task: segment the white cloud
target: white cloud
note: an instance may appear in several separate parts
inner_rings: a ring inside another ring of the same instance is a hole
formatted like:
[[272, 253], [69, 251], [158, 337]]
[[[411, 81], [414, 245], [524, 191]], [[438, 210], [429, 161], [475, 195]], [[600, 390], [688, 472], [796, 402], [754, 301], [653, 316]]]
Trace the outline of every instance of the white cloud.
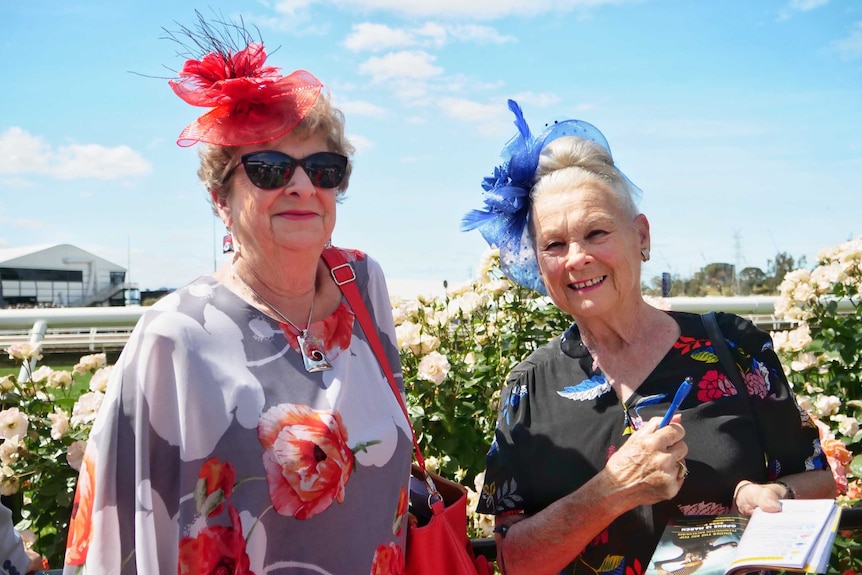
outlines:
[[472, 24], [444, 25], [429, 22], [419, 27], [407, 28], [394, 28], [384, 24], [366, 22], [353, 25], [351, 34], [346, 38], [343, 44], [348, 49], [355, 52], [377, 52], [414, 47], [439, 48], [451, 42], [493, 43], [497, 44], [515, 41], [512, 37], [502, 35], [492, 27]]
[[384, 24], [377, 24], [365, 22], [353, 25], [351, 34], [344, 40], [344, 46], [348, 49], [355, 52], [366, 51], [378, 52], [398, 48], [410, 47], [416, 42], [413, 34], [406, 30], [392, 28]]
[[791, 0], [789, 4], [781, 9], [779, 13], [779, 20], [785, 20], [789, 18], [794, 14], [800, 12], [807, 12], [828, 4], [830, 0]]
[[385, 109], [377, 105], [370, 102], [357, 100], [352, 100], [343, 102], [339, 101], [334, 104], [347, 116], [352, 116], [357, 115], [378, 118], [385, 116]]
[[559, 97], [554, 94], [527, 92], [522, 92], [511, 97], [522, 106], [526, 105], [533, 108], [547, 107], [559, 103]]
[[38, 136], [33, 136], [19, 127], [13, 127], [0, 134], [0, 174], [32, 174], [47, 175], [64, 180], [92, 178], [106, 180], [145, 175], [151, 171], [151, 165], [139, 154], [127, 146], [119, 146], [111, 148], [94, 144], [82, 145], [75, 144], [52, 149], [51, 145]]
[[339, 4], [350, 5], [366, 10], [374, 10], [398, 13], [412, 17], [494, 19], [512, 15], [533, 15], [556, 11], [569, 11], [575, 9], [586, 9], [609, 5], [637, 2], [642, 0], [468, 0], [341, 0]]
[[401, 51], [390, 53], [380, 57], [374, 57], [361, 64], [359, 68], [360, 73], [371, 76], [374, 83], [384, 82], [390, 80], [423, 80], [442, 74], [442, 69], [434, 65], [435, 57], [423, 51]]
[[350, 142], [354, 147], [357, 155], [361, 154], [375, 146], [374, 141], [364, 136], [356, 134], [349, 134], [347, 137]]
[[502, 116], [500, 115], [507, 110], [498, 104], [483, 104], [460, 98], [442, 98], [439, 103], [440, 110], [447, 116], [462, 121], [478, 123], [486, 122]]
[[856, 23], [854, 28], [848, 37], [832, 42], [833, 46], [845, 60], [850, 60], [862, 58], [862, 21]]

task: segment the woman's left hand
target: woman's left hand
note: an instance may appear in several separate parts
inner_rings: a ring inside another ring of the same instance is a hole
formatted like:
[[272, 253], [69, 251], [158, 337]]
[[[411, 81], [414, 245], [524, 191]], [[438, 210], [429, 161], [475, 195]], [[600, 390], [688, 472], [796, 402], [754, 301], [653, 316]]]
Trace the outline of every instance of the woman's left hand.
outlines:
[[738, 512], [744, 515], [750, 515], [758, 507], [767, 512], [777, 512], [781, 510], [779, 499], [785, 495], [784, 488], [780, 485], [772, 483], [763, 484], [759, 484], [746, 480], [739, 482], [735, 490], [734, 506], [737, 508]]

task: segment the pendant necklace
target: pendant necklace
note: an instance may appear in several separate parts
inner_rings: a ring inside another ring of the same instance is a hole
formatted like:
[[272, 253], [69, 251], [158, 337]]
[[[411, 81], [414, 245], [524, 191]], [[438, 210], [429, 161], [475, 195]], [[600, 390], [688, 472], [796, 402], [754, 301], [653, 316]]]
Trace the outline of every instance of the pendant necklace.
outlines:
[[264, 298], [253, 288], [236, 273], [234, 273], [235, 277], [263, 303], [268, 307], [278, 316], [298, 332], [297, 341], [306, 371], [312, 373], [332, 369], [332, 365], [327, 359], [323, 351], [323, 343], [319, 338], [309, 334], [314, 305], [314, 296], [312, 300], [306, 327], [301, 329]]

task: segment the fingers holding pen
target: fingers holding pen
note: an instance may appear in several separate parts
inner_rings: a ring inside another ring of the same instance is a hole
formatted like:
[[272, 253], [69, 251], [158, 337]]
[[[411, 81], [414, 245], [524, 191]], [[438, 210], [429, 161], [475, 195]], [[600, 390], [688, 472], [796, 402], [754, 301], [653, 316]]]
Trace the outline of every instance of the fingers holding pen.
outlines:
[[645, 505], [672, 498], [680, 489], [687, 473], [684, 460], [688, 452], [688, 447], [684, 441], [685, 431], [679, 421], [679, 416], [675, 416], [668, 425], [660, 428], [660, 418], [653, 418], [632, 434], [626, 442], [609, 460], [605, 469], [610, 479], [617, 487], [629, 493], [635, 505]]

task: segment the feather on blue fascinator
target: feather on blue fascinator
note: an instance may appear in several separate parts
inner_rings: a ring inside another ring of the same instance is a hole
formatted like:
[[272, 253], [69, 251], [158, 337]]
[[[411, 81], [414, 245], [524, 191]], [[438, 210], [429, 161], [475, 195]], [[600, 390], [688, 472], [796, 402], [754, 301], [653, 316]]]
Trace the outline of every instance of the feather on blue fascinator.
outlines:
[[[485, 178], [482, 183], [485, 206], [483, 210], [472, 210], [462, 218], [462, 231], [478, 229], [490, 246], [499, 248], [502, 272], [513, 282], [547, 296], [547, 291], [541, 281], [532, 239], [527, 225], [530, 209], [530, 193], [533, 186], [541, 152], [547, 144], [560, 137], [571, 136], [589, 140], [598, 144], [610, 152], [608, 142], [595, 126], [579, 120], [568, 120], [551, 124], [537, 137], [533, 137], [519, 105], [510, 98], [508, 106], [515, 116], [515, 122], [518, 132], [507, 144], [501, 153], [504, 162], [495, 168], [493, 175]], [[641, 191], [618, 170], [637, 200]]]

